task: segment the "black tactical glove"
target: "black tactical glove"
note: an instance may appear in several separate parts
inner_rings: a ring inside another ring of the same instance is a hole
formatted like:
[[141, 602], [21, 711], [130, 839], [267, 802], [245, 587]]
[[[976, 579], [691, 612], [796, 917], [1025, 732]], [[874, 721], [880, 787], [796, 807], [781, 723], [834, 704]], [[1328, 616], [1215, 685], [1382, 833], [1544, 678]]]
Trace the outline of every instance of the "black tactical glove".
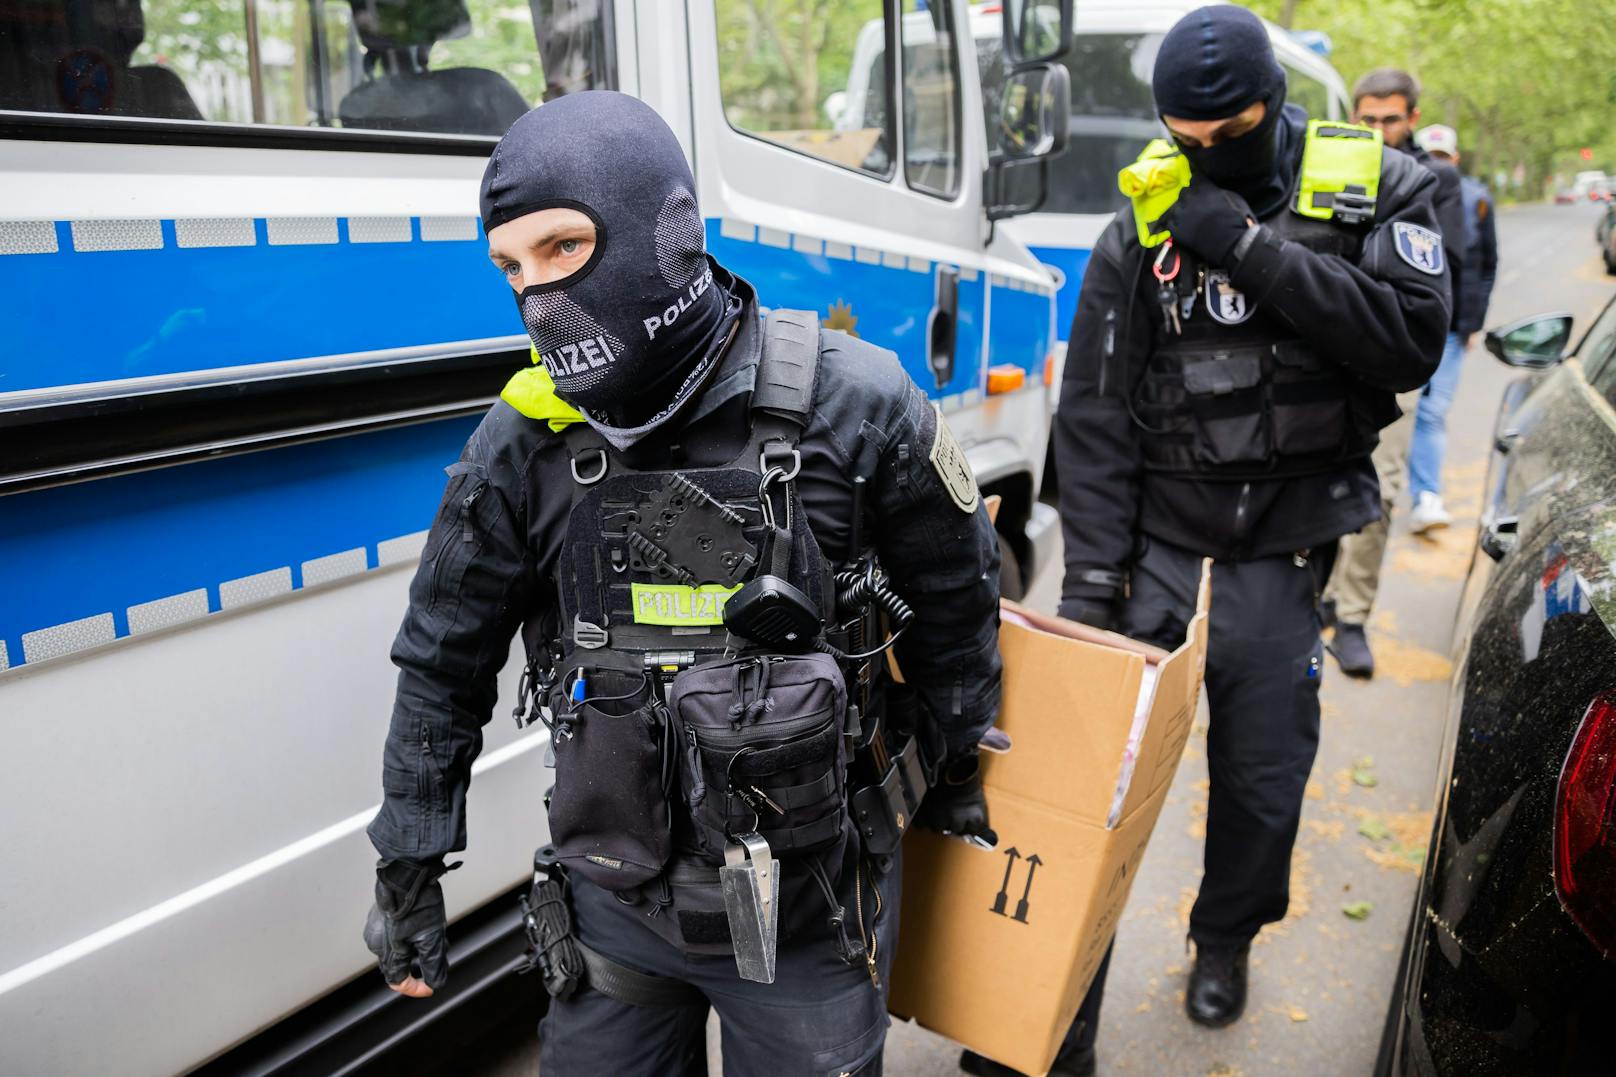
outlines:
[[447, 983], [448, 973], [445, 903], [438, 878], [461, 865], [458, 861], [446, 867], [441, 863], [423, 864], [406, 860], [381, 860], [377, 866], [376, 899], [367, 916], [363, 935], [367, 946], [375, 955], [386, 982], [395, 986], [414, 974], [412, 966], [419, 967], [419, 979], [435, 991]]
[[987, 803], [982, 785], [979, 755], [975, 750], [949, 759], [922, 803], [919, 814], [919, 822], [928, 828], [947, 834], [977, 838], [989, 845], [997, 844], [997, 835], [989, 826]]
[[1115, 599], [1105, 599], [1090, 597], [1076, 597], [1062, 600], [1058, 608], [1058, 614], [1061, 618], [1106, 631], [1116, 631], [1118, 624], [1117, 603]]
[[1172, 238], [1213, 266], [1227, 267], [1229, 256], [1249, 228], [1248, 219], [1254, 221], [1254, 214], [1243, 197], [1216, 185], [1204, 177], [1196, 177], [1179, 195], [1176, 201], [1163, 216], [1162, 223], [1170, 230]]

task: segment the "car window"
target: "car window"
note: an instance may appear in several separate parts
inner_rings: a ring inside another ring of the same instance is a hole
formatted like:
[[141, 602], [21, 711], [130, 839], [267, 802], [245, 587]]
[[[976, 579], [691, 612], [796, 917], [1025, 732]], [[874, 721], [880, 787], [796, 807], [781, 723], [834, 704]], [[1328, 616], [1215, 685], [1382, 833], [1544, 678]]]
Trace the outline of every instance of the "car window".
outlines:
[[947, 198], [955, 197], [960, 189], [962, 133], [958, 57], [952, 6], [944, 3], [927, 3], [923, 0], [903, 0], [901, 20], [904, 158], [906, 180], [912, 188]]
[[534, 103], [580, 89], [616, 87], [611, 0], [536, 0], [520, 5], [501, 0], [143, 0], [71, 0], [57, 7], [13, 3], [0, 8], [0, 108], [39, 112], [433, 133], [499, 135]]
[[885, 178], [892, 173], [891, 90], [883, 0], [851, 0], [831, 5], [819, 18], [808, 19], [804, 5], [761, 4], [751, 0], [715, 0], [721, 102], [728, 124], [742, 132], [843, 167]]
[[[1049, 178], [1041, 212], [1100, 214], [1114, 213], [1125, 201], [1117, 186], [1118, 171], [1135, 161], [1147, 142], [1164, 134], [1154, 108], [1150, 79], [1161, 34], [1080, 34], [1065, 61], [1070, 73], [1072, 92], [1069, 150], [1047, 162]], [[996, 37], [980, 37], [976, 42], [983, 85], [983, 98], [987, 130], [996, 131], [1005, 72], [1001, 45]]]
[[1331, 96], [1325, 84], [1312, 76], [1303, 73], [1287, 64], [1283, 64], [1287, 80], [1287, 101], [1301, 106], [1307, 113], [1310, 119], [1328, 119], [1333, 117], [1330, 107]]
[[1612, 300], [1584, 337], [1576, 353], [1585, 375], [1594, 388], [1616, 406], [1616, 300]]

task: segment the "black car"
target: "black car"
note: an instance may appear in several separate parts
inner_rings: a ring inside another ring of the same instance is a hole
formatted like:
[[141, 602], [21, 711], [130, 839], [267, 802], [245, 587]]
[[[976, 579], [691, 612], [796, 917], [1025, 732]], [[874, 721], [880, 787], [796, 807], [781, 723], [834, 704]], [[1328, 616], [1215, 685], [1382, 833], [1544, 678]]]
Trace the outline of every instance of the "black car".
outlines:
[[1607, 274], [1616, 275], [1616, 198], [1607, 198], [1604, 210], [1596, 227], [1596, 240], [1600, 248]]
[[1381, 1045], [1378, 1074], [1616, 1073], [1616, 560], [1616, 303], [1609, 305], [1570, 357], [1571, 316], [1549, 314], [1487, 334], [1487, 348], [1507, 363], [1531, 372], [1507, 389], [1497, 429], [1478, 544], [1460, 607], [1454, 678], [1434, 826]]

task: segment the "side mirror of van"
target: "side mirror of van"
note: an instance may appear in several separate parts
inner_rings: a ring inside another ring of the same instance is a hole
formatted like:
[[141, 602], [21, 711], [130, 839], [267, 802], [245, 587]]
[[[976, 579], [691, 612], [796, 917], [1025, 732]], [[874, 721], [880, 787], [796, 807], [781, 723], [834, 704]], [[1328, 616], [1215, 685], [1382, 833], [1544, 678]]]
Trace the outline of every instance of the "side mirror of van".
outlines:
[[1003, 37], [1007, 54], [1013, 65], [1044, 62], [1063, 56], [1072, 46], [1073, 0], [1004, 0], [1001, 9], [1003, 24]]
[[1053, 156], [1066, 149], [1069, 133], [1070, 101], [1070, 74], [1065, 66], [1052, 63], [1042, 63], [1018, 69], [1007, 79], [1002, 92], [998, 128], [998, 149], [1010, 160], [1023, 160]]
[[986, 179], [985, 206], [989, 221], [1037, 211], [1046, 197], [1048, 180], [1045, 162], [1066, 149], [1069, 138], [1070, 116], [1070, 73], [1063, 64], [1046, 62], [1019, 67], [1006, 79], [1001, 96], [995, 141], [997, 150], [991, 157]]
[[1561, 362], [1566, 354], [1573, 327], [1573, 315], [1564, 312], [1533, 316], [1487, 332], [1485, 336], [1485, 347], [1496, 357], [1511, 366], [1528, 369], [1547, 369]]

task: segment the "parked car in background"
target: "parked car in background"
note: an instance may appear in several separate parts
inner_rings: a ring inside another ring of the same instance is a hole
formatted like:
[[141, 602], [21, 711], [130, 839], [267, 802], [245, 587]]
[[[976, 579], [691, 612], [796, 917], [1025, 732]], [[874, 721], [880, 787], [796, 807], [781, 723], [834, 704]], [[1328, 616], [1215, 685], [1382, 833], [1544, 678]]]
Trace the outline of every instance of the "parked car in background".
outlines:
[[1577, 173], [1573, 179], [1572, 194], [1579, 199], [1600, 200], [1608, 192], [1610, 180], [1603, 170], [1586, 170]]
[[1488, 350], [1528, 374], [1505, 390], [1477, 543], [1460, 606], [1454, 674], [1434, 825], [1382, 1041], [1377, 1074], [1609, 1073], [1616, 1033], [1616, 746], [1616, 379], [1616, 303], [1611, 303], [1568, 357], [1572, 318], [1564, 314], [1535, 317], [1487, 334]]
[[1600, 248], [1607, 273], [1616, 275], [1616, 200], [1607, 198], [1605, 208], [1596, 227], [1596, 240]]

